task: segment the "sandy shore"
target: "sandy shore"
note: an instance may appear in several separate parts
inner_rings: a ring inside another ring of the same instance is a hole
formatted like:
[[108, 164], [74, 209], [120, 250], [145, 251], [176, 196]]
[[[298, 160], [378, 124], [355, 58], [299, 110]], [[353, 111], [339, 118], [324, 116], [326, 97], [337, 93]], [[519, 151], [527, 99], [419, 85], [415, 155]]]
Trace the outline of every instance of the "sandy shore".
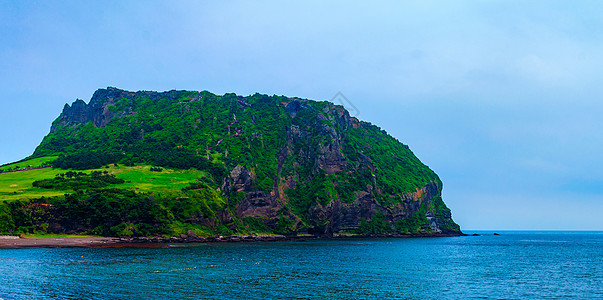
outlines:
[[82, 247], [99, 247], [117, 245], [121, 241], [115, 238], [97, 237], [69, 237], [67, 238], [0, 238], [0, 248], [31, 248], [31, 247], [48, 248]]

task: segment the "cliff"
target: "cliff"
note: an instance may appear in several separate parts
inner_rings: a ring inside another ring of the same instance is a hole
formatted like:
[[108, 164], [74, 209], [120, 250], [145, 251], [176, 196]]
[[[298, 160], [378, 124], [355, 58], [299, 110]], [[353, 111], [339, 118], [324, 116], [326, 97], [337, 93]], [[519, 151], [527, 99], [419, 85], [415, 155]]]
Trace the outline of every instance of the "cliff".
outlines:
[[[88, 104], [79, 99], [64, 108], [60, 116], [53, 122], [50, 133], [36, 149], [33, 157], [60, 155], [54, 167], [81, 169], [90, 169], [113, 163], [131, 165], [141, 163], [180, 169], [196, 168], [207, 172], [189, 190], [200, 191], [207, 187], [216, 193], [216, 205], [205, 211], [187, 215], [182, 222], [213, 228], [224, 226], [233, 232], [241, 232], [253, 225], [265, 231], [327, 235], [339, 233], [460, 233], [459, 226], [452, 220], [450, 211], [441, 199], [442, 183], [435, 173], [419, 161], [409, 148], [376, 126], [351, 117], [343, 107], [331, 103], [279, 96], [255, 95], [245, 97], [229, 94], [218, 96], [208, 92], [170, 91], [161, 93], [147, 91], [131, 92], [109, 87], [96, 91]], [[208, 201], [207, 195], [194, 201]], [[65, 231], [69, 228], [58, 226], [58, 231]]]

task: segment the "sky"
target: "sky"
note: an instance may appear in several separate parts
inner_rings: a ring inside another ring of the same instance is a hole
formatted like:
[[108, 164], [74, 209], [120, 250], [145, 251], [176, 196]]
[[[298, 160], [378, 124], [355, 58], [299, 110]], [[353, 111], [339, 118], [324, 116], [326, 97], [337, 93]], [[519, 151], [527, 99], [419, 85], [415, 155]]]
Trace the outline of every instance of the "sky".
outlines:
[[405, 144], [444, 181], [443, 199], [452, 210], [453, 218], [465, 230], [603, 230], [603, 60], [603, 3], [596, 1], [356, 1], [18, 1], [0, 0], [0, 164], [16, 161], [30, 155], [49, 130], [51, 122], [60, 114], [64, 104], [79, 98], [88, 101], [96, 89], [112, 86], [128, 90], [207, 90], [216, 94], [233, 92], [242, 95], [261, 93], [330, 101], [339, 91], [356, 108], [357, 118], [379, 126]]

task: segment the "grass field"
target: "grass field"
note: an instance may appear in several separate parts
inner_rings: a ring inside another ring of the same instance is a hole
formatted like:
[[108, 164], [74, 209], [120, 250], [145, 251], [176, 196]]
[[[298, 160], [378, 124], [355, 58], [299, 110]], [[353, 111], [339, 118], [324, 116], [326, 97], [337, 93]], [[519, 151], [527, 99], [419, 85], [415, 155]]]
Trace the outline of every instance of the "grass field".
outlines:
[[158, 192], [174, 190], [180, 190], [185, 187], [190, 183], [195, 181], [199, 178], [206, 176], [206, 173], [195, 169], [185, 170], [165, 169], [161, 172], [154, 172], [150, 171], [151, 166], [147, 165], [141, 165], [132, 167], [121, 166], [98, 169], [100, 171], [107, 171], [114, 174], [119, 178], [124, 179], [126, 183], [114, 185], [111, 187], [133, 189], [145, 192]]
[[50, 168], [33, 170], [10, 173], [0, 173], [0, 201], [27, 199], [56, 196], [65, 194], [65, 191], [51, 190], [36, 188], [32, 187], [32, 182], [38, 180], [50, 178], [53, 178], [56, 174], [66, 172], [63, 170], [54, 169]]
[[[165, 169], [161, 172], [154, 172], [150, 171], [151, 166], [147, 165], [142, 165], [130, 167], [126, 166], [111, 166], [107, 168], [94, 169], [100, 171], [107, 171], [126, 181], [125, 183], [110, 186], [117, 188], [131, 189], [141, 192], [155, 192], [178, 191], [200, 178], [206, 176], [205, 172], [199, 171], [194, 169], [188, 170], [183, 170]], [[68, 172], [65, 170], [51, 168], [32, 170], [8, 173], [0, 173], [0, 201], [9, 201], [47, 197], [58, 196], [73, 192], [72, 190], [60, 190], [36, 188], [32, 186], [33, 181], [51, 178], [54, 178], [56, 174]], [[26, 163], [43, 163], [45, 159], [51, 160], [55, 158], [43, 158], [39, 159], [16, 164], [20, 166]], [[87, 170], [82, 172], [88, 173], [94, 170]]]
[[56, 156], [46, 156], [48, 157], [44, 157], [36, 158], [21, 162], [17, 163], [13, 163], [0, 167], [0, 170], [6, 170], [11, 169], [17, 166], [21, 168], [27, 168], [38, 167], [44, 164], [52, 161], [56, 159], [58, 157]]

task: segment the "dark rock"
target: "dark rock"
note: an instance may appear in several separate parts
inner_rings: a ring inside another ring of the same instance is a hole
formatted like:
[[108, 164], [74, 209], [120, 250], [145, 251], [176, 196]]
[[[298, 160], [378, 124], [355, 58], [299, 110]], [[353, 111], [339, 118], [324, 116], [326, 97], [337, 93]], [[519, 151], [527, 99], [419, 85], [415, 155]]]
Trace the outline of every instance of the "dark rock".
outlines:
[[229, 185], [231, 190], [239, 192], [249, 192], [253, 190], [252, 187], [253, 183], [252, 180], [253, 178], [251, 172], [246, 168], [242, 166], [238, 165], [230, 172], [229, 180], [230, 178]]

